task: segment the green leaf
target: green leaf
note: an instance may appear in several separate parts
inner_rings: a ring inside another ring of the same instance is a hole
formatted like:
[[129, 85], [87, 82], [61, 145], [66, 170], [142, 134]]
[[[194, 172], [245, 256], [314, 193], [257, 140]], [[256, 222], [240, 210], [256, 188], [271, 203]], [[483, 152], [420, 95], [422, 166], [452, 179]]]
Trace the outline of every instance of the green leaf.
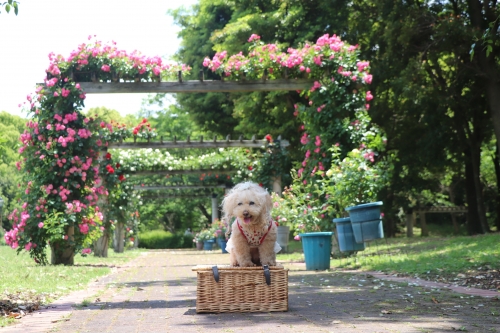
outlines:
[[9, 13], [10, 11], [10, 7], [12, 7], [8, 4], [6, 4], [5, 7], [6, 12]]
[[488, 57], [489, 55], [492, 51], [492, 46], [490, 45], [488, 45], [486, 51], [486, 56]]

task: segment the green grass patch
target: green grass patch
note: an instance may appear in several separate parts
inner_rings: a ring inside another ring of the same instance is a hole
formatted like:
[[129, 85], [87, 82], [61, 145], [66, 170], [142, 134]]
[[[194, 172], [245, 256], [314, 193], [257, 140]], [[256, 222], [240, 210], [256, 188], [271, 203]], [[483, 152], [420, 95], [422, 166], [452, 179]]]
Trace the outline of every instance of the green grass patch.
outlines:
[[423, 276], [449, 278], [458, 274], [490, 269], [500, 268], [500, 233], [486, 235], [472, 236], [413, 238], [399, 238], [378, 240], [367, 244], [367, 249], [349, 257], [331, 260], [332, 267], [382, 271], [388, 273], [401, 273], [416, 276]]
[[[472, 236], [393, 238], [381, 239], [366, 243], [366, 250], [348, 255], [344, 254], [339, 258], [331, 259], [331, 268], [336, 269], [357, 269], [369, 271], [380, 271], [388, 273], [400, 273], [415, 276], [435, 278], [449, 278], [461, 273], [465, 274], [477, 271], [500, 268], [500, 233], [494, 233], [485, 235]], [[277, 254], [278, 261], [304, 261], [303, 253], [301, 242], [290, 240], [287, 254]], [[334, 244], [333, 253], [338, 252]]]
[[[94, 280], [99, 277], [110, 273], [112, 267], [122, 264], [140, 255], [141, 251], [139, 250], [126, 251], [125, 253], [115, 253], [111, 248], [108, 252], [109, 258], [97, 258], [92, 255], [84, 257], [80, 255], [75, 256], [75, 266], [52, 265], [42, 266], [38, 265], [30, 258], [28, 253], [23, 251], [18, 255], [16, 251], [7, 246], [0, 246], [0, 299], [7, 298], [5, 294], [21, 293], [41, 295], [44, 305], [60, 297], [73, 291], [84, 289], [89, 282]], [[0, 317], [0, 327], [7, 325], [11, 321]], [[48, 254], [50, 258], [50, 249]]]
[[139, 234], [139, 247], [149, 249], [165, 249], [188, 248], [193, 248], [193, 235], [185, 235], [182, 233], [173, 233], [163, 230], [153, 230], [145, 232]]

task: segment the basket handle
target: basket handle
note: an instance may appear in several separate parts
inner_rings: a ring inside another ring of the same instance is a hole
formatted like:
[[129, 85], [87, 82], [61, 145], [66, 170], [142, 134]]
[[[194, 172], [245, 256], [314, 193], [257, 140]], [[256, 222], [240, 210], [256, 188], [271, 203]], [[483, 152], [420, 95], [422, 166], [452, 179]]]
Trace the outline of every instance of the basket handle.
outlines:
[[217, 266], [213, 266], [212, 269], [214, 277], [214, 279], [218, 284], [219, 280], [219, 274]]
[[267, 285], [270, 285], [271, 283], [271, 279], [269, 267], [268, 265], [263, 265], [263, 269], [266, 282]]

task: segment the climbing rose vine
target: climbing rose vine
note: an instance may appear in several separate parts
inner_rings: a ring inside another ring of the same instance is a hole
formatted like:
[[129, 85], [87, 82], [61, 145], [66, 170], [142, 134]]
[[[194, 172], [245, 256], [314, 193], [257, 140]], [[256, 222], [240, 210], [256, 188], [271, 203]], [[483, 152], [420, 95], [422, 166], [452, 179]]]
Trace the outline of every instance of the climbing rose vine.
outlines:
[[[29, 111], [32, 117], [27, 124], [27, 128], [20, 138], [22, 145], [19, 151], [23, 160], [16, 165], [24, 172], [25, 188], [22, 211], [14, 211], [9, 216], [13, 223], [13, 229], [5, 234], [6, 243], [19, 251], [25, 249], [38, 263], [47, 264], [46, 245], [50, 243], [56, 258], [67, 249], [89, 253], [90, 244], [101, 235], [103, 230], [101, 210], [98, 205], [99, 197], [108, 194], [108, 188], [125, 179], [114, 163], [98, 163], [106, 144], [124, 135], [116, 132], [111, 124], [100, 124], [94, 119], [86, 117], [80, 112], [84, 105], [85, 93], [77, 81], [157, 81], [168, 78], [180, 71], [189, 71], [188, 67], [181, 65], [167, 65], [158, 57], [146, 57], [135, 51], [130, 53], [118, 49], [114, 43], [106, 44], [97, 41], [87, 44], [82, 44], [66, 58], [60, 55], [49, 54], [50, 63], [43, 84], [38, 86], [34, 94], [28, 95]], [[142, 124], [132, 130], [120, 129], [138, 136], [150, 132], [146, 125]]]
[[[344, 170], [342, 162], [350, 151], [358, 152], [364, 161], [358, 161], [361, 167], [366, 161], [366, 168], [359, 167], [357, 181], [362, 178], [364, 182], [375, 179], [386, 179], [380, 173], [386, 172], [383, 167], [372, 169], [384, 147], [385, 140], [379, 128], [372, 123], [369, 115], [370, 103], [374, 97], [369, 88], [373, 78], [369, 71], [370, 63], [359, 58], [358, 46], [348, 44], [335, 35], [323, 35], [314, 43], [304, 43], [301, 47], [282, 50], [275, 44], [265, 44], [260, 40], [260, 36], [253, 34], [248, 40], [250, 44], [248, 56], [241, 53], [229, 56], [226, 51], [217, 52], [212, 59], [206, 58], [202, 64], [228, 80], [290, 78], [288, 79], [309, 78], [312, 84], [308, 90], [299, 91], [303, 101], [294, 105], [294, 115], [300, 122], [300, 140], [304, 154], [303, 160], [296, 166], [297, 172], [292, 173], [293, 183], [284, 198], [284, 203], [295, 213], [293, 226], [295, 233], [331, 229], [331, 214], [341, 215], [348, 201], [351, 205], [353, 200], [332, 201], [332, 193], [349, 192], [358, 201], [376, 197], [375, 188], [380, 189], [380, 185], [370, 187], [369, 193], [356, 193], [357, 185], [338, 172], [332, 177], [333, 171], [326, 174], [327, 170]], [[376, 170], [375, 176], [371, 178], [365, 175], [366, 170]], [[336, 152], [332, 156], [332, 148]]]
[[346, 149], [352, 149], [362, 132], [349, 124], [360, 118], [365, 118], [373, 96], [367, 87], [372, 81], [372, 76], [369, 72], [369, 62], [360, 60], [358, 46], [345, 43], [337, 36], [324, 35], [314, 43], [305, 43], [301, 48], [288, 48], [285, 53], [275, 44], [264, 44], [257, 35], [253, 34], [248, 41], [252, 43], [247, 56], [240, 53], [228, 57], [227, 51], [217, 52], [212, 59], [206, 58], [202, 64], [225, 78], [234, 80], [249, 79], [276, 79], [285, 77], [290, 78], [310, 78], [313, 83], [309, 90], [300, 91], [306, 103], [294, 105], [294, 114], [301, 122], [301, 140], [304, 150], [304, 158], [298, 173], [305, 182], [315, 177], [315, 173], [329, 167], [331, 159], [328, 149], [338, 142], [346, 145]]

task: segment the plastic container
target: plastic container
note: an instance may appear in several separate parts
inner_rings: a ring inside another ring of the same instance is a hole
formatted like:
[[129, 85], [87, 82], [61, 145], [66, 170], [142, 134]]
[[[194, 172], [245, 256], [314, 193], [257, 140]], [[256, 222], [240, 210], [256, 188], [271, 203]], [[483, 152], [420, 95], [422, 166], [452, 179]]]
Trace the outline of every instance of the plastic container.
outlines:
[[331, 238], [334, 233], [332, 232], [312, 232], [299, 235], [301, 239], [305, 258], [306, 266], [306, 270], [325, 270], [330, 268], [331, 240]]
[[336, 225], [336, 233], [340, 251], [343, 252], [361, 251], [365, 249], [365, 242], [357, 243], [355, 239], [351, 222], [350, 217], [344, 218], [337, 218], [332, 220]]

